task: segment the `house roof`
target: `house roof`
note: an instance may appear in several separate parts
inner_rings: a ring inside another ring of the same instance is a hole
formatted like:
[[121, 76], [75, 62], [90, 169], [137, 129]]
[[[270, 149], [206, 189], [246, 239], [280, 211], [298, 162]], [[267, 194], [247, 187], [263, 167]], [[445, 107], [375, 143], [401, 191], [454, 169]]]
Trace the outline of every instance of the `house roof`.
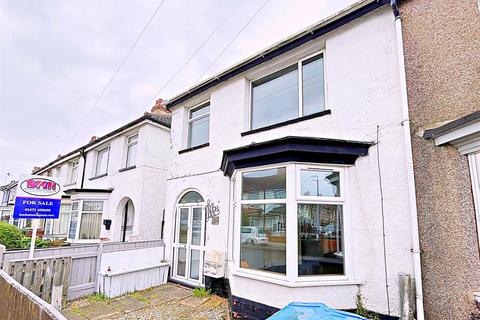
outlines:
[[18, 184], [18, 181], [11, 181], [11, 182], [5, 185], [1, 186], [0, 187], [0, 191], [2, 191], [10, 189], [14, 187]]
[[315, 39], [352, 21], [390, 2], [386, 0], [360, 0], [331, 16], [326, 18], [311, 26], [255, 54], [225, 70], [220, 72], [197, 84], [185, 91], [175, 96], [166, 102], [167, 110], [221, 83], [246, 71], [254, 67], [272, 59], [297, 47]]
[[43, 171], [49, 167], [59, 162], [64, 159], [69, 157], [85, 149], [94, 145], [99, 144], [111, 137], [121, 132], [122, 132], [135, 125], [148, 120], [166, 127], [169, 128], [171, 127], [171, 120], [170, 116], [163, 116], [145, 112], [144, 115], [128, 123], [123, 126], [100, 137], [66, 154], [59, 157], [53, 161], [42, 167], [32, 172], [34, 174], [39, 173]]

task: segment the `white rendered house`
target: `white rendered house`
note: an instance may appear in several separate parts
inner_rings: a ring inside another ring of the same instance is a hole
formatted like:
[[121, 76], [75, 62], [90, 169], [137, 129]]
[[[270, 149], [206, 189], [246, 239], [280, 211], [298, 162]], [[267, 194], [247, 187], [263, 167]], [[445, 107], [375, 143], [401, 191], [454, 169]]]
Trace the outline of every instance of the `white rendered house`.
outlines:
[[117, 241], [160, 239], [164, 207], [167, 169], [170, 145], [170, 117], [167, 112], [162, 114], [146, 113], [143, 116], [101, 137], [95, 137], [87, 144], [58, 158], [42, 168], [36, 168], [33, 173], [60, 178], [64, 192], [62, 199], [59, 219], [45, 220], [43, 226], [48, 237], [66, 237], [69, 241], [80, 242], [89, 242], [101, 239]]
[[416, 224], [411, 221], [411, 189], [407, 181], [407, 146], [403, 124], [405, 117], [402, 111], [402, 84], [397, 52], [397, 38], [392, 10], [381, 2], [363, 1], [243, 61], [172, 98], [166, 105], [172, 112], [172, 150], [167, 181], [165, 242], [172, 262], [171, 279], [193, 286], [209, 286], [219, 278], [226, 283], [232, 297], [234, 315], [260, 319], [293, 301], [321, 302], [338, 309], [355, 309], [355, 294], [360, 290], [369, 309], [385, 315], [399, 316], [401, 307], [400, 274], [415, 275], [413, 253]]

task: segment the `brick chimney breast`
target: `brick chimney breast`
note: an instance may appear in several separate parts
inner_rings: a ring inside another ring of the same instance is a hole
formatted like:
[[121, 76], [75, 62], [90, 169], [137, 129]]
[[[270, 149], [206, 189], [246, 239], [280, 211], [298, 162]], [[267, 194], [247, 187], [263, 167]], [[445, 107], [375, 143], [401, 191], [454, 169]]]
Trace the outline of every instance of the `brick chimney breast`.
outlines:
[[171, 111], [167, 109], [165, 105], [165, 101], [162, 99], [158, 99], [153, 107], [152, 106], [151, 112], [152, 114], [168, 116], [171, 114]]

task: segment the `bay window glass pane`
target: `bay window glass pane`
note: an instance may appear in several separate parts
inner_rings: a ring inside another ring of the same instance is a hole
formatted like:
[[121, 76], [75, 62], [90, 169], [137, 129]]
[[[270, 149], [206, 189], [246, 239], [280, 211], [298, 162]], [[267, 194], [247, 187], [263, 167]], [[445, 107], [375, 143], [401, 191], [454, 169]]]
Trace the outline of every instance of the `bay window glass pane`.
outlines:
[[298, 75], [297, 64], [257, 81], [253, 82], [252, 93], [251, 128], [254, 129], [270, 125], [291, 119], [296, 118], [298, 114], [299, 93], [298, 86]]
[[298, 276], [344, 274], [343, 235], [343, 226], [342, 205], [313, 204], [298, 204]]
[[192, 147], [208, 143], [209, 139], [209, 115], [193, 120], [189, 124], [189, 134], [188, 147]]
[[72, 203], [72, 209], [70, 221], [70, 225], [69, 229], [68, 238], [73, 239], [75, 239], [76, 233], [77, 224], [78, 216], [78, 204], [79, 203], [76, 202]]
[[313, 196], [336, 197], [340, 197], [340, 179], [339, 172], [329, 170], [313, 169], [301, 169], [301, 196]]
[[96, 213], [88, 212], [90, 213], [83, 212], [81, 217], [80, 232], [79, 239], [99, 239], [100, 235], [101, 226], [102, 218], [102, 213]]
[[286, 274], [286, 204], [272, 204], [248, 205], [242, 205], [241, 223], [240, 267], [248, 269], [267, 271], [282, 274]]
[[279, 199], [285, 199], [286, 195], [286, 168], [275, 168], [242, 173], [242, 200]]
[[324, 81], [324, 72], [323, 55], [320, 55], [307, 60], [302, 63], [303, 73], [302, 85], [303, 87], [303, 114], [304, 116], [318, 112], [323, 111], [325, 108]]
[[84, 201], [83, 204], [83, 211], [103, 211], [103, 201]]

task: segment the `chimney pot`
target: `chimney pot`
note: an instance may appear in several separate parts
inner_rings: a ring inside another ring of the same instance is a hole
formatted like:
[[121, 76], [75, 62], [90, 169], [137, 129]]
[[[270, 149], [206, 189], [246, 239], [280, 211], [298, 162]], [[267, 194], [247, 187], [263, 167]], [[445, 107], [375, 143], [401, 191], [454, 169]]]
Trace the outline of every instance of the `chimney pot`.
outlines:
[[97, 138], [97, 136], [92, 136], [90, 140], [90, 142], [92, 142], [96, 140]]
[[153, 107], [152, 106], [151, 112], [152, 114], [161, 115], [170, 115], [171, 113], [171, 111], [167, 109], [165, 105], [165, 101], [162, 99], [158, 99]]

